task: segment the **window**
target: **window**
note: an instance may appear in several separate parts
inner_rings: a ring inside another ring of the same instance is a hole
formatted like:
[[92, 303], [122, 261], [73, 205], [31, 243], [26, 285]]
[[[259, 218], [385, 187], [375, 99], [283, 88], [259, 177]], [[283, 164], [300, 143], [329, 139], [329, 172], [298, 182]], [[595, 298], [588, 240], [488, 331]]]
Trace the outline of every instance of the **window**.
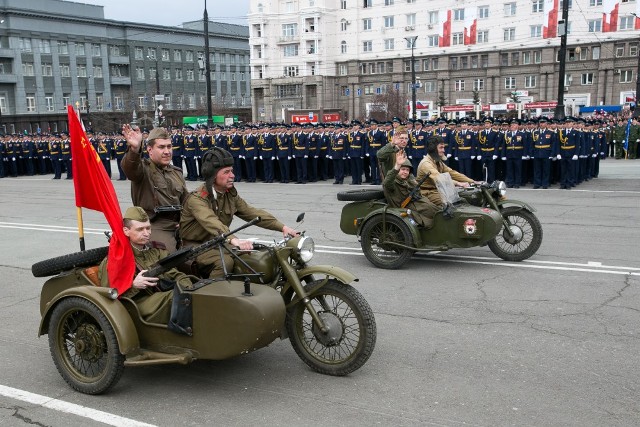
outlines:
[[298, 44], [294, 44], [292, 45], [287, 45], [283, 46], [283, 56], [285, 57], [289, 57], [298, 56], [299, 46]]
[[96, 93], [96, 110], [98, 111], [102, 111], [104, 108], [104, 97], [102, 93]]
[[171, 80], [171, 69], [169, 68], [163, 68], [163, 80]]
[[437, 35], [431, 35], [427, 36], [427, 46], [430, 47], [438, 47], [439, 43], [439, 36]]
[[92, 44], [92, 56], [97, 57], [101, 56], [101, 45], [99, 44]]
[[629, 56], [634, 57], [636, 57], [638, 54], [638, 44], [631, 44], [630, 42], [629, 47]]
[[593, 81], [594, 75], [593, 73], [582, 73], [581, 78], [581, 85], [593, 85]]
[[478, 68], [478, 56], [476, 55], [472, 56], [471, 57], [471, 68], [474, 69]]
[[599, 60], [600, 58], [600, 48], [599, 46], [595, 46], [591, 48], [592, 52], [592, 59], [595, 60]]
[[34, 76], [34, 64], [31, 62], [24, 62], [22, 63], [22, 67], [23, 75], [26, 76]]
[[50, 94], [49, 94], [45, 96], [45, 110], [50, 112], [53, 111], [54, 111], [54, 99], [52, 95]]
[[194, 81], [195, 79], [195, 73], [193, 69], [189, 69], [186, 71], [187, 81]]
[[479, 44], [484, 43], [488, 43], [489, 30], [481, 30], [479, 31], [477, 31], [477, 43]]
[[188, 51], [185, 52], [185, 60], [188, 62], [193, 62], [194, 60], [194, 58], [193, 51], [188, 50]]
[[7, 104], [6, 97], [4, 96], [0, 96], [0, 113], [5, 114], [7, 113]]
[[340, 27], [342, 32], [347, 31], [347, 28], [348, 24], [346, 20], [341, 20], [340, 25], [341, 23], [341, 27]]
[[145, 71], [143, 67], [136, 67], [136, 79], [139, 80], [145, 80]]
[[588, 32], [594, 33], [595, 32], [601, 32], [602, 30], [602, 19], [596, 19], [592, 20], [588, 20]]
[[138, 107], [141, 109], [146, 109], [147, 103], [147, 97], [145, 96], [138, 96]]
[[453, 20], [456, 21], [463, 21], [464, 19], [464, 8], [460, 8], [458, 9], [454, 9], [453, 12]]
[[478, 19], [485, 19], [489, 17], [489, 6], [478, 6], [478, 8], [477, 15]]
[[421, 62], [423, 62], [422, 67], [422, 71], [428, 71], [429, 69], [430, 60], [429, 59], [425, 59]]
[[339, 64], [338, 69], [338, 74], [342, 76], [346, 76], [348, 71], [348, 68], [346, 64]]
[[174, 50], [174, 61], [178, 62], [181, 61], [181, 56], [182, 58], [181, 52], [182, 54], [181, 50], [176, 50], [178, 49]]
[[500, 56], [500, 65], [502, 66], [506, 66], [510, 65], [508, 63], [509, 57], [508, 53], [502, 53]]
[[341, 9], [345, 10], [346, 8], [347, 10], [347, 1], [345, 0], [341, 0], [340, 3]]
[[454, 85], [454, 90], [457, 91], [464, 91], [465, 89], [465, 81], [460, 79], [461, 80], [455, 80]]
[[516, 3], [514, 2], [510, 3], [505, 3], [504, 6], [504, 12], [505, 16], [515, 16], [516, 14]]
[[35, 112], [36, 110], [36, 101], [35, 94], [27, 94], [26, 97], [26, 102], [27, 112]]
[[68, 46], [68, 42], [64, 41], [60, 41], [59, 43], [58, 41], [58, 53], [62, 55], [68, 55], [69, 53]]
[[144, 55], [143, 48], [141, 47], [135, 47], [135, 59], [138, 60], [142, 60], [144, 59]]
[[438, 24], [439, 22], [439, 12], [437, 11], [431, 11], [429, 12], [428, 13], [428, 24]]
[[634, 29], [634, 25], [635, 17], [633, 16], [624, 16], [620, 18], [620, 23], [619, 30], [630, 30]]
[[581, 48], [579, 54], [579, 59], [582, 60], [586, 60], [588, 57], [588, 49], [586, 48]]
[[459, 69], [458, 68], [458, 57], [450, 57], [449, 60], [449, 68], [453, 70]]
[[395, 2], [395, 0], [384, 0], [385, 7], [386, 6], [393, 6]]
[[[411, 62], [409, 59], [408, 61], [404, 61], [404, 71], [406, 72], [410, 72], [412, 71], [412, 67]], [[420, 65], [418, 60], [415, 60], [414, 63], [415, 70], [417, 71], [420, 69]]]
[[458, 32], [460, 33], [453, 33], [452, 36], [452, 41], [453, 45], [460, 45], [464, 44], [464, 36], [462, 32]]
[[602, 6], [602, 0], [590, 0], [589, 2], [589, 6]]
[[542, 13], [544, 8], [544, 0], [533, 0], [532, 5], [532, 13]]
[[102, 67], [98, 65], [94, 65], [93, 68], [93, 77], [96, 78], [103, 78], [103, 74]]
[[87, 74], [86, 65], [82, 64], [83, 65], [78, 64], [77, 67], [77, 73], [78, 77], [87, 77]]
[[515, 27], [510, 27], [512, 28], [505, 28], [503, 31], [504, 37], [503, 35], [503, 40], [506, 41], [511, 41], [515, 40]]
[[615, 56], [618, 57], [623, 57], [624, 55], [625, 48], [624, 45], [616, 45], [615, 48]]
[[60, 71], [61, 77], [70, 77], [70, 68], [69, 64], [61, 64], [60, 67]]
[[32, 52], [32, 46], [31, 39], [27, 38], [21, 38], [23, 37], [19, 38], [19, 49], [24, 52]]
[[282, 36], [285, 37], [292, 37], [297, 35], [297, 24], [293, 23], [295, 24], [283, 24], [282, 27]]
[[515, 89], [516, 87], [516, 78], [514, 77], [506, 77], [505, 80], [505, 89]]
[[511, 64], [512, 66], [516, 66], [519, 65], [519, 52], [513, 52], [511, 56]]
[[52, 64], [50, 63], [42, 63], [42, 75], [45, 76], [51, 76], [53, 75], [52, 70]]
[[364, 85], [364, 94], [367, 95], [371, 95], [375, 93], [373, 85]]
[[390, 28], [394, 27], [394, 16], [385, 16], [384, 19], [384, 27], [386, 28]]
[[415, 26], [416, 22], [416, 14], [414, 13], [410, 14], [407, 14], [406, 17], [406, 22], [407, 26]]
[[484, 90], [484, 79], [474, 79], [473, 82], [473, 90], [475, 91], [479, 91]]
[[70, 104], [70, 94], [68, 93], [64, 93], [62, 99], [62, 103], [65, 107], [66, 106]]
[[535, 51], [533, 52], [534, 58], [534, 63], [537, 64], [541, 63], [542, 52], [540, 51]]
[[394, 39], [385, 39], [384, 42], [384, 49], [387, 50], [394, 50]]
[[631, 70], [621, 70], [620, 77], [620, 83], [627, 83], [632, 82], [633, 78], [633, 71]]
[[347, 45], [346, 41], [341, 41], [341, 53], [343, 54], [347, 53]]
[[571, 85], [572, 81], [572, 75], [568, 74], [565, 74], [564, 82], [564, 86], [568, 87], [569, 86]]
[[176, 69], [175, 72], [175, 79], [179, 81], [183, 80], [183, 74], [182, 69]]
[[484, 54], [480, 56], [480, 64], [481, 68], [487, 68], [488, 66], [488, 54]]
[[366, 8], [372, 7], [373, 3], [373, 0], [363, 0], [363, 7]]
[[170, 59], [170, 53], [169, 49], [162, 49], [161, 53], [162, 57], [162, 61], [169, 61]]
[[76, 56], [85, 56], [86, 54], [85, 49], [85, 45], [84, 43], [76, 42], [75, 44], [75, 48]]
[[522, 64], [525, 65], [531, 64], [531, 52], [527, 51], [523, 52], [522, 53]]
[[536, 86], [537, 80], [537, 76], [535, 75], [527, 75], [529, 76], [525, 76], [525, 88], [535, 88]]
[[[438, 70], [439, 68], [439, 58], [432, 58], [432, 60], [431, 65], [432, 65], [431, 69], [434, 70]], [[393, 71], [390, 67], [389, 72], [393, 72]]]
[[127, 56], [127, 48], [124, 46], [111, 45], [110, 48], [110, 52], [111, 56], [117, 57], [122, 56]]
[[435, 80], [428, 80], [424, 82], [424, 86], [425, 92], [435, 92], [436, 90], [437, 85]]
[[363, 44], [363, 52], [371, 52], [372, 50], [372, 41], [364, 41]]
[[149, 80], [151, 81], [155, 81], [156, 79], [157, 72], [157, 68], [155, 67], [150, 67], [149, 70]]
[[533, 38], [541, 38], [542, 36], [542, 25], [533, 25], [531, 26], [530, 27], [530, 37]]
[[155, 48], [148, 48], [147, 53], [147, 55], [148, 59], [152, 60], [156, 60], [156, 52]]
[[40, 40], [40, 53], [51, 53], [51, 42], [48, 40]]
[[464, 56], [462, 57], [460, 57], [460, 69], [467, 69], [469, 68], [468, 63], [468, 57]]
[[295, 77], [299, 75], [299, 67], [297, 66], [287, 66], [285, 67], [284, 68], [284, 75], [287, 76], [291, 77]]

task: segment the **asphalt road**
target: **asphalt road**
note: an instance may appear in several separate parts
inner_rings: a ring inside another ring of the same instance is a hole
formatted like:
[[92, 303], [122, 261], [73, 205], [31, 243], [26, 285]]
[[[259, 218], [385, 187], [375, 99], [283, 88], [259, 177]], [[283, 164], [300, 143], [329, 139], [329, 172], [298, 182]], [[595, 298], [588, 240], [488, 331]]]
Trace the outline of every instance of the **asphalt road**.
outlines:
[[[31, 276], [32, 263], [78, 250], [72, 181], [51, 181], [49, 177], [0, 179], [0, 424], [8, 426], [36, 425], [45, 426], [138, 425], [134, 421], [155, 425], [327, 425], [558, 426], [628, 426], [640, 424], [640, 331], [640, 161], [602, 161], [600, 177], [572, 190], [510, 190], [508, 196], [533, 204], [544, 229], [543, 243], [537, 254], [528, 261], [513, 264], [497, 259], [486, 247], [436, 254], [419, 254], [400, 271], [378, 270], [366, 261], [355, 238], [341, 233], [338, 219], [343, 202], [336, 201], [335, 192], [355, 188], [321, 183], [304, 185], [238, 184], [241, 194], [254, 205], [265, 207], [290, 226], [299, 212], [307, 212], [302, 229], [315, 238], [318, 251], [313, 263], [339, 265], [361, 278], [355, 285], [374, 309], [378, 328], [377, 346], [366, 366], [346, 377], [329, 377], [314, 373], [299, 360], [288, 341], [277, 341], [269, 347], [229, 361], [198, 361], [188, 366], [166, 366], [126, 369], [121, 381], [105, 396], [88, 396], [71, 391], [56, 370], [49, 354], [47, 336], [37, 337], [39, 321], [39, 293], [43, 280]], [[108, 228], [101, 214], [84, 210], [87, 248], [106, 245], [102, 231]], [[129, 183], [114, 181], [123, 209], [129, 206]], [[280, 239], [279, 234], [251, 228], [241, 236]]]

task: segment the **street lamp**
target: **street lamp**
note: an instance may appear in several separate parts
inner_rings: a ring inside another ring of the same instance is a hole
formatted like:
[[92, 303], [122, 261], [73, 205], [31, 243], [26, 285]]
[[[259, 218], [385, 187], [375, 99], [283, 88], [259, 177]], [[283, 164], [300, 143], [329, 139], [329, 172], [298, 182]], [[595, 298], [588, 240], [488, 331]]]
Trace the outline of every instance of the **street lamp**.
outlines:
[[411, 46], [411, 77], [412, 99], [412, 119], [415, 120], [416, 118], [416, 81], [415, 66], [414, 51], [415, 43], [418, 37], [419, 36], [413, 36], [411, 37], [405, 37], [405, 39]]
[[[640, 95], [640, 43], [639, 41], [637, 51], [638, 61], [636, 73], [636, 84], [635, 101], [635, 105], [633, 115], [636, 118], [640, 117], [640, 105], [639, 107], [638, 102]], [[640, 17], [634, 13], [631, 14], [637, 19]]]
[[212, 115], [211, 92], [210, 60], [209, 45], [209, 40], [208, 23], [209, 21], [207, 9], [206, 0], [204, 3], [205, 5], [203, 18], [204, 24], [204, 29], [205, 47], [205, 70], [206, 74], [205, 78], [206, 82], [207, 110], [207, 125], [208, 127], [212, 126]]
[[158, 54], [158, 48], [156, 48], [155, 54], [155, 58], [150, 57], [152, 56], [147, 55], [147, 59], [154, 60], [156, 65], [155, 70], [156, 90], [156, 94], [154, 97], [154, 117], [153, 126], [158, 128], [159, 124], [159, 111], [158, 98], [160, 95], [159, 67]]
[[561, 43], [559, 53], [559, 73], [558, 80], [557, 103], [554, 114], [554, 118], [557, 120], [565, 118], [564, 103], [565, 68], [566, 64], [567, 37], [568, 21], [568, 16], [569, 0], [564, 0], [562, 7], [562, 18], [561, 25], [558, 25], [558, 32], [560, 32]]

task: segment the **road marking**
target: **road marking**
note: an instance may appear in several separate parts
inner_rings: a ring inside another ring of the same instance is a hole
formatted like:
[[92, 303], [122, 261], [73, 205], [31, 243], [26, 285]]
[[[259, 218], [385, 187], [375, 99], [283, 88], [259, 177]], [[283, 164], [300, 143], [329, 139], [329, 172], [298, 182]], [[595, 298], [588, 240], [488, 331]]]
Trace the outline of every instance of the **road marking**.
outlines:
[[49, 397], [2, 385], [0, 385], [0, 395], [37, 405], [58, 411], [67, 413], [94, 420], [109, 425], [127, 427], [156, 427], [152, 424], [145, 423], [83, 406], [63, 401]]

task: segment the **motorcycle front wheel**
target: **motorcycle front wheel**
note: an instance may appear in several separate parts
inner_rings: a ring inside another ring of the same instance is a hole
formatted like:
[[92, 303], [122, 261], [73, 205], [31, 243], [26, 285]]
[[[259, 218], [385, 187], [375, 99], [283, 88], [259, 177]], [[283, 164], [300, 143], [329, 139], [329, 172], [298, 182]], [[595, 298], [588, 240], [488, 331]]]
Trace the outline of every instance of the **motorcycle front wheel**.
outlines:
[[504, 228], [494, 239], [488, 242], [488, 246], [494, 254], [506, 261], [521, 261], [529, 258], [534, 255], [541, 245], [543, 232], [541, 224], [534, 214], [524, 209], [512, 209], [508, 208], [502, 211], [503, 218], [509, 223], [509, 227], [511, 234]]
[[292, 346], [300, 358], [312, 369], [323, 374], [338, 376], [344, 376], [360, 368], [367, 361], [374, 349], [377, 335], [374, 315], [369, 305], [360, 293], [351, 286], [331, 279], [327, 284], [316, 290], [321, 280], [305, 285], [305, 291], [309, 292], [309, 298], [314, 308], [328, 329], [328, 332], [322, 332], [303, 303], [301, 302], [292, 307], [287, 316], [286, 325]]

